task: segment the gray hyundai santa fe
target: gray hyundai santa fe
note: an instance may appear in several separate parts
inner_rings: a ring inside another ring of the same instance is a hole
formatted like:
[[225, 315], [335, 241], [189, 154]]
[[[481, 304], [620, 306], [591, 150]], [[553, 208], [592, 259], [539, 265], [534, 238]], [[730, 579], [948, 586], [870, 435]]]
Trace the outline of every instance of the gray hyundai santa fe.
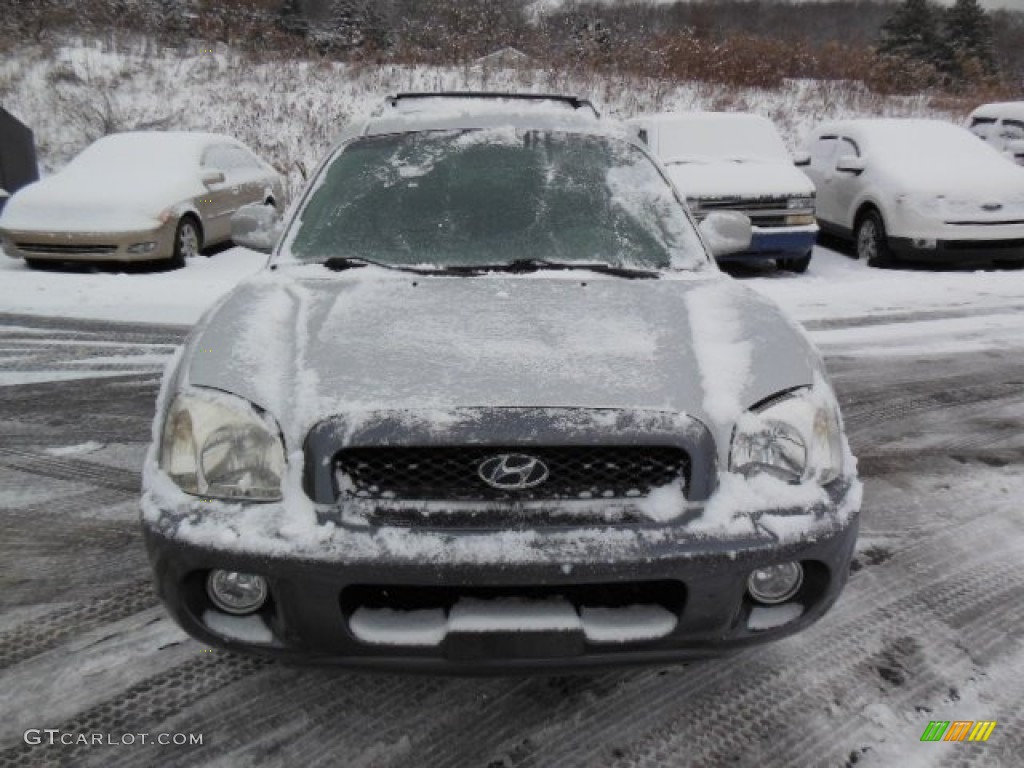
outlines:
[[750, 222], [738, 214], [712, 213], [698, 228], [664, 171], [626, 127], [600, 117], [588, 102], [568, 97], [476, 94], [401, 94], [341, 138], [283, 223], [268, 207], [244, 208], [234, 219], [236, 241], [272, 252], [268, 268], [240, 285], [203, 316], [164, 379], [145, 470], [142, 521], [159, 593], [182, 628], [209, 645], [291, 659], [440, 672], [473, 673], [675, 661], [717, 655], [802, 630], [825, 613], [844, 586], [856, 535], [861, 489], [823, 363], [801, 330], [771, 302], [718, 271], [711, 256], [748, 245]]

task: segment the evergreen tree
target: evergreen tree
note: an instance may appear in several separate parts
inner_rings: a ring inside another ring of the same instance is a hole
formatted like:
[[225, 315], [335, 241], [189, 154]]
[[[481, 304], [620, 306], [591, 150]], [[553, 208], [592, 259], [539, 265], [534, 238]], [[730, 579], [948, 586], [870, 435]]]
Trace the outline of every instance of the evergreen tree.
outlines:
[[301, 7], [300, 0], [284, 0], [278, 11], [277, 25], [283, 31], [290, 34], [303, 35], [307, 33], [309, 25], [306, 17]]
[[363, 28], [364, 14], [362, 5], [355, 0], [332, 0], [328, 21], [328, 34], [332, 42], [332, 46], [341, 49], [348, 49], [360, 46], [363, 41]]
[[882, 25], [878, 49], [880, 55], [910, 59], [940, 67], [946, 57], [943, 48], [943, 44], [939, 29], [937, 9], [930, 0], [905, 0]]
[[956, 0], [953, 6], [945, 12], [944, 27], [946, 44], [950, 55], [949, 69], [960, 75], [962, 67], [971, 60], [975, 60], [986, 74], [995, 73], [994, 37], [993, 30], [988, 16], [977, 0]]

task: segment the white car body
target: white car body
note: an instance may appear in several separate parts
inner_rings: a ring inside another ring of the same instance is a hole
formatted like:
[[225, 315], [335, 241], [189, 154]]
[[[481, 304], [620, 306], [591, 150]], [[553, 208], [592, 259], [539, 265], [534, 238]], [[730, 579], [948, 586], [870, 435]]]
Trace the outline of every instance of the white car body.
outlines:
[[1008, 158], [1019, 164], [1024, 165], [1024, 101], [985, 104], [974, 110], [968, 118], [966, 126], [970, 131], [990, 144]]
[[753, 223], [753, 237], [750, 249], [742, 253], [729, 255], [729, 259], [776, 257], [782, 267], [795, 266], [800, 261], [805, 270], [818, 230], [814, 218], [814, 185], [797, 167], [772, 122], [760, 116], [744, 113], [695, 112], [691, 113], [666, 113], [635, 118], [630, 123], [665, 166], [674, 184], [683, 192], [694, 215], [698, 220], [713, 210], [734, 210], [747, 215]]
[[[995, 149], [979, 141], [963, 128], [943, 121], [910, 119], [864, 119], [824, 123], [810, 134], [806, 146], [812, 160], [806, 171], [817, 186], [817, 216], [824, 232], [855, 239], [859, 255], [884, 262], [889, 256], [937, 262], [945, 261], [1014, 260], [1024, 259], [1024, 171], [1003, 159]], [[879, 252], [873, 254], [862, 236], [869, 227], [880, 229]]]

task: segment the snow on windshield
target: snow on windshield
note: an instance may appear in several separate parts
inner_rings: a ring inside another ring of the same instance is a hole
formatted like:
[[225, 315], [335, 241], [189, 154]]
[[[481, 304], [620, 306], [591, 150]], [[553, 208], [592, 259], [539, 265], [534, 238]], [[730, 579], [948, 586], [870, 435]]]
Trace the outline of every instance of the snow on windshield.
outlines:
[[94, 175], [100, 179], [112, 175], [134, 174], [138, 175], [158, 173], [178, 177], [186, 173], [197, 171], [199, 164], [199, 146], [195, 135], [184, 133], [148, 132], [115, 134], [102, 138], [88, 147], [67, 165], [64, 172], [79, 175]]
[[561, 262], [603, 263], [643, 268], [699, 268], [707, 261], [701, 243], [673, 191], [642, 151], [626, 142], [610, 137], [501, 128], [469, 131], [433, 131], [362, 138], [343, 149], [328, 166], [288, 240], [291, 256], [301, 261], [321, 261], [333, 257], [361, 258], [397, 265], [473, 266], [503, 264], [518, 259], [542, 259]]
[[864, 155], [883, 158], [886, 164], [930, 168], [938, 164], [946, 166], [953, 164], [971, 169], [979, 163], [993, 165], [1000, 170], [1004, 170], [1004, 161], [990, 145], [978, 139], [967, 130], [955, 125], [938, 121], [918, 120], [878, 120], [866, 125]]
[[662, 121], [659, 130], [659, 154], [665, 161], [729, 159], [738, 160], [781, 160], [789, 163], [789, 156], [785, 144], [770, 121], [753, 115], [707, 114]]

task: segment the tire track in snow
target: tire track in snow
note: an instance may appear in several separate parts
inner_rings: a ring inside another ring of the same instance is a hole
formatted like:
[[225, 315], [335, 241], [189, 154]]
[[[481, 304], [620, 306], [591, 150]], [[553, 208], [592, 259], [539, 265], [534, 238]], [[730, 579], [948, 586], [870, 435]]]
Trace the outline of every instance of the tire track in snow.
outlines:
[[[260, 671], [270, 663], [265, 660], [224, 653], [211, 655], [203, 653], [192, 661], [133, 685], [114, 698], [98, 705], [58, 725], [49, 726], [74, 734], [108, 733], [115, 734], [148, 732], [152, 724], [159, 722], [180, 711], [196, 700]], [[96, 758], [96, 748], [90, 744], [46, 747], [21, 744], [0, 753], [0, 768], [20, 768], [28, 764], [43, 766], [83, 765], [90, 757]]]
[[120, 586], [103, 596], [90, 599], [81, 604], [53, 612], [14, 629], [0, 633], [0, 670], [56, 647], [73, 637], [103, 624], [113, 622], [152, 607], [158, 603], [151, 581], [147, 580]]
[[22, 449], [10, 448], [0, 448], [0, 465], [28, 473], [61, 480], [81, 482], [100, 487], [123, 491], [128, 494], [141, 494], [141, 477], [137, 472], [69, 457], [61, 457], [45, 455]]

